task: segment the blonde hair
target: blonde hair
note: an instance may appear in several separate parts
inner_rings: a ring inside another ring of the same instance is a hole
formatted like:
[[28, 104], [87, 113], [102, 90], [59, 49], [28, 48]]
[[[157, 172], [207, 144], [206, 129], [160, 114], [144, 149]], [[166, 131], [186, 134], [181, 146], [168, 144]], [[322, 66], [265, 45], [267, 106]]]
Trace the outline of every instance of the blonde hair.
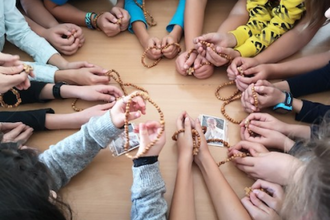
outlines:
[[326, 220], [330, 219], [330, 139], [330, 128], [329, 117], [325, 117], [324, 121], [320, 127], [316, 138], [305, 144], [308, 150], [301, 152], [298, 156], [302, 161], [302, 166], [296, 169], [297, 172], [292, 176], [292, 180], [286, 189], [286, 198], [282, 207], [281, 215], [284, 219], [291, 220], [301, 219], [314, 220]]

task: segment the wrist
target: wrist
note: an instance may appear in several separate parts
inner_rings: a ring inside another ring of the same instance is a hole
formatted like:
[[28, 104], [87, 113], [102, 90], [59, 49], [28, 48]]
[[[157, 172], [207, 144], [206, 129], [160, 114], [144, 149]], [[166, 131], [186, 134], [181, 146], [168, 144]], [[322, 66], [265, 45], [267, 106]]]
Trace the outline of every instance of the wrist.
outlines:
[[284, 142], [284, 145], [282, 150], [284, 151], [282, 152], [289, 152], [290, 149], [294, 146], [295, 142], [289, 138], [286, 138]]
[[227, 43], [226, 47], [234, 48], [237, 44], [237, 41], [235, 35], [231, 33], [228, 33], [226, 34], [227, 38]]
[[182, 26], [176, 25], [174, 25], [173, 29], [170, 33], [169, 35], [173, 37], [175, 41], [176, 42], [178, 43], [181, 39], [183, 31], [181, 27]]

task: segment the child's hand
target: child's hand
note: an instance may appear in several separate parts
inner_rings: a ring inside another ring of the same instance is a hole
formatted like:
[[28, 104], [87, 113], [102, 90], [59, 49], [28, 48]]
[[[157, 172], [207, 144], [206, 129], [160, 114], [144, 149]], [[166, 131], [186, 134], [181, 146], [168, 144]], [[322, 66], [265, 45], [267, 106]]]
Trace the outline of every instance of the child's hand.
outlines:
[[178, 157], [179, 163], [186, 163], [191, 165], [193, 161], [193, 144], [192, 133], [191, 131], [195, 124], [194, 122], [189, 116], [186, 112], [184, 112], [178, 116], [176, 124], [177, 124], [177, 130], [185, 129], [185, 132], [181, 133], [178, 134], [177, 141], [177, 147]]
[[81, 28], [75, 25], [71, 24], [60, 24], [56, 26], [45, 30], [45, 34], [43, 35], [57, 50], [63, 54], [67, 55], [71, 55], [77, 52], [78, 49], [83, 45], [84, 41], [84, 36], [82, 33]]
[[[259, 80], [256, 84], [252, 84], [242, 93], [242, 97], [241, 98], [242, 104], [246, 111], [249, 112], [259, 111], [262, 109], [273, 106], [281, 102], [284, 102], [286, 96], [285, 93], [280, 90], [276, 88], [269, 82], [265, 80]], [[253, 105], [254, 103], [254, 98], [252, 93], [252, 89], [253, 85], [255, 91], [257, 95], [258, 103], [258, 108], [257, 108]]]
[[[129, 95], [124, 97], [116, 102], [115, 106], [111, 109], [110, 114], [113, 124], [118, 128], [124, 127], [125, 119], [126, 105], [128, 100], [131, 98], [129, 97], [135, 93], [133, 93]], [[141, 115], [146, 113], [146, 107], [145, 102], [140, 96], [136, 96], [138, 97], [133, 98], [131, 103], [130, 106], [130, 112], [128, 118], [129, 121], [139, 118]]]
[[208, 62], [205, 58], [200, 55], [198, 55], [194, 62], [194, 70], [195, 68], [194, 76], [199, 79], [204, 79], [209, 77], [213, 74], [214, 70], [214, 66], [212, 65], [204, 65], [205, 63], [209, 63]]
[[22, 144], [26, 143], [26, 142], [32, 134], [33, 133], [33, 129], [30, 127], [20, 122], [15, 122], [17, 123], [0, 123], [0, 131], [4, 134], [1, 142], [20, 142], [20, 144]]
[[[272, 183], [261, 180], [257, 180], [255, 184], [254, 183], [252, 187], [253, 191], [251, 192], [249, 197], [245, 197], [241, 200], [243, 205], [247, 210], [253, 219], [260, 220], [281, 220], [280, 216], [276, 213], [279, 213], [281, 209], [282, 203], [284, 199], [284, 192], [281, 186], [277, 184]], [[267, 193], [260, 190], [261, 188], [265, 190], [272, 195], [267, 194]]]
[[275, 70], [275, 66], [272, 64], [261, 64], [254, 67], [248, 69], [244, 71], [243, 69], [244, 76], [242, 76], [238, 75], [236, 78], [236, 84], [237, 88], [241, 91], [244, 91], [251, 83], [255, 83], [259, 80], [266, 80], [269, 76], [273, 75], [276, 71]]
[[78, 128], [82, 125], [86, 123], [91, 119], [89, 118], [96, 116], [100, 116], [104, 114], [114, 106], [116, 102], [114, 100], [114, 102], [103, 104], [96, 105], [85, 109], [84, 110], [79, 112], [73, 113], [76, 123], [77, 121], [78, 126], [77, 126]]
[[158, 49], [152, 49], [147, 51], [146, 56], [150, 59], [156, 60], [162, 56], [161, 47], [161, 42], [158, 38], [154, 37], [149, 37], [149, 38], [145, 40], [142, 44], [145, 49], [149, 48], [150, 47], [155, 47]]
[[203, 161], [208, 160], [212, 157], [208, 147], [207, 140], [206, 142], [205, 136], [202, 129], [199, 119], [197, 118], [195, 121], [195, 128], [198, 132], [200, 136], [201, 142], [201, 143], [198, 154], [194, 157], [194, 159], [195, 163], [199, 166], [201, 165]]
[[188, 75], [187, 74], [187, 70], [193, 65], [195, 60], [197, 57], [197, 53], [191, 53], [188, 59], [187, 60], [188, 51], [182, 53], [177, 57], [176, 62], [176, 69], [178, 73], [184, 76]]
[[97, 67], [87, 68], [81, 68], [76, 70], [72, 70], [73, 75], [72, 78], [71, 78], [74, 83], [80, 85], [87, 85], [104, 84], [108, 84], [110, 80], [108, 76], [107, 76], [104, 74], [108, 71], [100, 67], [99, 67], [95, 66]]
[[[136, 155], [140, 155], [145, 149], [148, 145], [150, 143], [155, 140], [156, 140], [157, 136], [160, 131], [161, 127], [160, 123], [156, 121], [149, 121], [151, 122], [141, 123], [140, 122], [139, 127], [134, 130], [135, 133], [139, 133], [140, 140], [140, 144], [139, 149]], [[158, 156], [166, 142], [166, 136], [164, 131], [163, 133], [159, 139], [155, 144], [154, 146], [149, 149], [147, 153], [142, 156]]]
[[255, 153], [250, 156], [242, 158], [235, 158], [234, 160], [237, 167], [238, 168], [246, 173], [250, 176], [256, 179], [261, 179], [282, 185], [286, 185], [288, 182], [292, 174], [292, 170], [301, 162], [293, 156], [284, 153], [274, 152], [269, 152], [267, 153]]
[[100, 29], [109, 37], [117, 35], [119, 32], [120, 34], [121, 29], [120, 25], [117, 24], [118, 19], [112, 14], [110, 12], [106, 12], [99, 16], [99, 17], [97, 20], [97, 24]]
[[120, 30], [120, 31], [124, 31], [128, 28], [130, 17], [129, 13], [124, 9], [120, 7], [113, 7], [110, 12], [118, 19], [122, 19], [121, 20], [120, 26], [118, 23]]
[[[162, 50], [162, 53], [166, 58], [171, 59], [175, 57], [180, 51], [180, 49], [176, 46], [172, 45], [167, 48]], [[162, 40], [161, 47], [163, 48], [167, 45], [175, 43], [177, 43], [174, 38], [170, 35], [166, 35]]]
[[241, 127], [241, 136], [242, 140], [244, 140], [261, 144], [268, 148], [275, 148], [287, 152], [294, 145], [294, 141], [289, 138], [285, 135], [278, 131], [269, 129], [263, 128], [258, 127], [252, 124], [249, 124], [249, 129], [257, 135], [251, 135], [248, 130], [244, 127]]
[[23, 63], [24, 62], [20, 61], [20, 57], [17, 55], [13, 55], [0, 52], [0, 66], [9, 67], [22, 65]]
[[216, 46], [215, 48], [216, 52], [215, 52], [209, 47], [206, 48], [206, 59], [214, 65], [217, 66], [222, 66], [228, 63], [229, 62], [231, 62], [231, 60], [226, 59], [222, 57], [218, 54], [216, 53], [222, 53], [228, 55], [230, 59], [233, 59], [237, 57], [240, 57], [240, 53], [231, 48], [227, 48]]
[[77, 89], [77, 98], [78, 98], [89, 101], [99, 101], [112, 102], [116, 101], [116, 99], [123, 96], [123, 92], [121, 90], [114, 86], [108, 85], [94, 85], [92, 86], [78, 86]]
[[270, 151], [264, 146], [262, 144], [250, 142], [248, 141], [240, 141], [235, 145], [229, 148], [228, 155], [229, 157], [234, 155], [235, 154], [247, 151], [252, 155], [258, 153], [266, 153]]
[[30, 86], [30, 82], [29, 80], [28, 75], [23, 69], [23, 65], [19, 65], [17, 66], [12, 66], [8, 67], [0, 66], [0, 93], [4, 93], [8, 91], [10, 89], [14, 87], [15, 87], [20, 90], [25, 90], [29, 88]]
[[289, 128], [290, 125], [277, 119], [271, 115], [266, 113], [252, 113], [244, 120], [242, 122], [240, 125], [241, 127], [245, 127], [245, 120], [250, 120], [249, 121], [249, 124], [258, 127], [266, 129], [275, 130], [285, 135], [287, 135], [291, 132]]
[[216, 33], [209, 33], [198, 37], [194, 39], [195, 47], [196, 50], [197, 48], [198, 53], [205, 57], [206, 53], [206, 49], [204, 44], [203, 46], [200, 42], [201, 41], [205, 41], [214, 45], [215, 46], [230, 48], [236, 47], [234, 46], [238, 43], [236, 43], [236, 39], [234, 35], [230, 33], [225, 34], [214, 32]]
[[237, 68], [240, 67], [244, 74], [248, 69], [256, 66], [260, 64], [256, 58], [247, 58], [241, 57], [239, 56], [232, 60], [231, 64], [228, 66], [227, 71], [229, 80], [235, 80], [238, 75], [240, 75], [240, 73]]

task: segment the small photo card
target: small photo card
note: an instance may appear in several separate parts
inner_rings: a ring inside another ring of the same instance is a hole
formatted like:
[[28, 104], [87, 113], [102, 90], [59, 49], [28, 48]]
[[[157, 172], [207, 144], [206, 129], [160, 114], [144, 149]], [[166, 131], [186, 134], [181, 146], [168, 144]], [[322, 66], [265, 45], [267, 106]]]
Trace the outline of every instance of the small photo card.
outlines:
[[[200, 121], [202, 126], [206, 127], [206, 129], [205, 136], [206, 140], [213, 139], [221, 139], [225, 141], [226, 141], [226, 129], [227, 127], [226, 122], [224, 119], [213, 116], [205, 115], [204, 114], [199, 116]], [[219, 142], [210, 142], [209, 145], [218, 146], [223, 146], [223, 143]]]
[[119, 134], [118, 138], [114, 140], [109, 144], [109, 148], [112, 153], [113, 156], [116, 157], [124, 154], [138, 147], [139, 145], [140, 144], [138, 135], [134, 133], [134, 126], [133, 124], [129, 124], [128, 129], [129, 127], [129, 147], [128, 151], [126, 151], [124, 150], [125, 140], [125, 132], [123, 132], [120, 134]]

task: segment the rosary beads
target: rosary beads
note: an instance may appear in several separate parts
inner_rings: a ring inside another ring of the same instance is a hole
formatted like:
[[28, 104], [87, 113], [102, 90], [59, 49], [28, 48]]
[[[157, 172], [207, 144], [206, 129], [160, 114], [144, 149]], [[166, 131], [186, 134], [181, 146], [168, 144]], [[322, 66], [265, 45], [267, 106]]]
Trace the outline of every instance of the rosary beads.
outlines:
[[[194, 75], [195, 71], [195, 68], [191, 66], [192, 67], [190, 67], [186, 70], [186, 74], [189, 76]], [[192, 53], [196, 53], [197, 55], [197, 51], [196, 49], [193, 49], [189, 50], [186, 57], [186, 62], [189, 59]], [[207, 61], [206, 62], [202, 62], [200, 66], [201, 67], [205, 65], [211, 65], [211, 63]]]
[[150, 102], [156, 109], [158, 112], [160, 116], [160, 124], [161, 128], [157, 135], [156, 139], [149, 143], [144, 150], [140, 153], [133, 156], [128, 153], [125, 154], [127, 157], [133, 159], [138, 158], [142, 156], [147, 153], [152, 146], [154, 146], [159, 139], [162, 135], [165, 129], [165, 124], [164, 115], [160, 108], [146, 93], [139, 91], [135, 92], [137, 93], [132, 94], [127, 102], [126, 106], [125, 117], [124, 127], [125, 137], [125, 141], [124, 150], [128, 152], [129, 146], [129, 132], [128, 123], [129, 125], [128, 119], [130, 111], [130, 107], [133, 98], [139, 96], [145, 100]]
[[[197, 130], [196, 129], [192, 129], [191, 132], [192, 132], [193, 148], [193, 155], [195, 156], [199, 153], [199, 149], [201, 144], [201, 139], [199, 134]], [[222, 161], [218, 162], [217, 165], [220, 166], [226, 163], [231, 161], [236, 158], [240, 157], [241, 158], [246, 157], [251, 155], [248, 153], [238, 153], [240, 154], [235, 154]], [[221, 139], [209, 139], [208, 138], [207, 143], [215, 142], [219, 142], [223, 143], [224, 147], [229, 148], [229, 143]], [[178, 137], [179, 134], [185, 132], [185, 129], [180, 129], [173, 134], [172, 139], [172, 140], [177, 141]], [[203, 126], [203, 132], [207, 131], [206, 130]], [[196, 140], [197, 138], [197, 142]]]
[[151, 68], [155, 66], [160, 62], [163, 57], [163, 54], [162, 54], [161, 57], [154, 61], [152, 64], [148, 65], [145, 61], [146, 56], [147, 52], [153, 49], [159, 50], [163, 53], [163, 49], [164, 50], [170, 47], [171, 46], [175, 46], [177, 49], [179, 54], [181, 51], [181, 46], [177, 43], [170, 43], [172, 44], [168, 44], [160, 48], [156, 47], [158, 46], [149, 47], [146, 49], [142, 55], [141, 59], [141, 63], [144, 64], [142, 65], [148, 68]]
[[[8, 104], [4, 102], [3, 98], [3, 94], [0, 94], [0, 103], [2, 107], [7, 108], [11, 108], [18, 107], [22, 101], [21, 97], [20, 99], [20, 94], [16, 89], [12, 88], [10, 90], [16, 97], [17, 101], [16, 103], [12, 105], [8, 105]], [[23, 68], [24, 72], [28, 74], [29, 76], [32, 71], [33, 71], [33, 67], [29, 66], [31, 65], [23, 64]]]
[[[131, 83], [124, 83], [121, 78], [119, 74], [116, 70], [110, 69], [105, 75], [109, 77], [109, 82], [111, 78], [115, 80], [119, 85], [125, 96], [129, 94], [127, 92], [125, 88], [126, 87], [132, 87], [143, 92], [148, 93], [148, 91], [143, 88]], [[71, 105], [73, 110], [77, 112], [79, 112], [83, 110], [82, 108], [78, 108], [77, 105], [76, 107], [78, 99], [75, 99], [72, 103]]]
[[229, 66], [232, 61], [233, 60], [228, 54], [217, 52], [216, 49], [213, 44], [206, 42], [208, 41], [199, 40], [199, 44], [200, 43], [206, 47], [208, 47], [217, 54], [221, 57], [225, 59], [229, 62], [228, 64]]
[[145, 0], [142, 0], [142, 5], [137, 2], [137, 0], [134, 0], [135, 3], [142, 9], [143, 13], [148, 25], [151, 26], [156, 26], [157, 24], [154, 20], [153, 16], [146, 10], [145, 4]]

